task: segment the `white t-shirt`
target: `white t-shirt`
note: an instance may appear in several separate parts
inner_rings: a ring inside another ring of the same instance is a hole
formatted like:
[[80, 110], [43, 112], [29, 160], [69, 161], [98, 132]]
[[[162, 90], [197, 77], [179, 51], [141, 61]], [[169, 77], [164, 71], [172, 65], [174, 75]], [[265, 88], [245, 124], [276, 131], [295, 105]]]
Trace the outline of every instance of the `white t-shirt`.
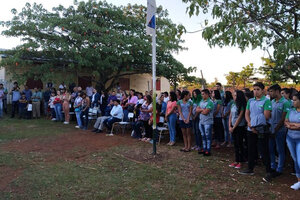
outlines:
[[28, 111], [32, 111], [32, 104], [28, 104], [27, 112]]
[[122, 119], [123, 115], [123, 111], [122, 106], [118, 105], [119, 106], [113, 106], [113, 107], [110, 113], [111, 115], [112, 116], [119, 119]]
[[167, 103], [168, 103], [169, 99], [169, 97], [164, 97], [164, 102]]
[[51, 96], [49, 102], [50, 108], [54, 108], [55, 107], [53, 103], [55, 98], [55, 96]]

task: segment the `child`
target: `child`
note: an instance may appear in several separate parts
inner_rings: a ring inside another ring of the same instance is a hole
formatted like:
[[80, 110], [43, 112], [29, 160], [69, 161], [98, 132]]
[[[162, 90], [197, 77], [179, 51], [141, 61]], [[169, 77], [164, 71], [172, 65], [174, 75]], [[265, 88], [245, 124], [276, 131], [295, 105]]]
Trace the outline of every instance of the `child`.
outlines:
[[26, 117], [26, 107], [28, 102], [27, 101], [25, 93], [22, 93], [21, 98], [19, 100], [19, 117], [20, 119], [23, 118], [25, 119]]
[[30, 100], [27, 105], [26, 110], [27, 108], [27, 119], [31, 119], [32, 117], [32, 101]]
[[54, 110], [55, 106], [54, 103], [53, 103], [55, 99], [55, 95], [56, 96], [54, 91], [52, 91], [51, 94], [49, 101], [49, 105], [51, 110], [51, 116], [52, 120], [51, 118], [52, 121], [56, 121], [56, 119], [55, 108]]

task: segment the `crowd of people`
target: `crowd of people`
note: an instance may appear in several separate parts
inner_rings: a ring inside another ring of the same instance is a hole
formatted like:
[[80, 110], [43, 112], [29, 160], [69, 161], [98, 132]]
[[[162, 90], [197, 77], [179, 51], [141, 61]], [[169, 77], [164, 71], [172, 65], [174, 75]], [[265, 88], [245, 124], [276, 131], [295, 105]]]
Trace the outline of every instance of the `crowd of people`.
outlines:
[[[87, 131], [89, 122], [89, 113], [97, 116], [92, 132], [100, 133], [106, 130], [110, 134], [114, 123], [122, 121], [131, 122], [132, 128], [132, 137], [142, 141], [153, 142], [153, 120], [157, 122], [158, 126], [167, 126], [169, 131], [169, 141], [166, 145], [175, 146], [177, 137], [182, 135], [184, 147], [179, 150], [183, 152], [190, 152], [194, 150], [205, 156], [211, 156], [212, 149], [216, 149], [234, 146], [235, 151], [234, 162], [229, 164], [229, 167], [240, 169], [245, 166], [239, 173], [245, 175], [253, 175], [257, 163], [261, 158], [265, 167], [266, 175], [262, 180], [269, 182], [283, 173], [287, 154], [286, 145], [294, 162], [294, 168], [297, 181], [291, 188], [295, 190], [300, 190], [300, 94], [296, 89], [282, 88], [277, 84], [270, 86], [266, 92], [264, 83], [258, 82], [253, 85], [253, 92], [246, 88], [242, 90], [228, 90], [224, 92], [221, 84], [217, 83], [214, 90], [202, 89], [204, 90], [194, 89], [191, 94], [188, 90], [178, 90], [159, 94], [156, 98], [157, 118], [153, 119], [152, 91], [142, 93], [131, 89], [128, 95], [125, 91], [100, 92], [90, 86], [83, 91], [81, 87], [68, 88], [62, 83], [57, 90], [49, 84], [44, 92], [37, 88], [32, 91], [27, 87], [21, 92], [17, 82], [11, 91], [12, 103], [11, 118], [15, 117], [18, 110], [19, 118], [40, 118], [42, 109], [45, 116], [51, 116], [51, 120], [70, 124], [70, 112], [74, 113], [77, 123], [76, 127]], [[8, 92], [0, 83], [0, 119], [3, 111], [7, 112], [6, 97]], [[194, 135], [195, 146], [192, 145], [192, 135]]]

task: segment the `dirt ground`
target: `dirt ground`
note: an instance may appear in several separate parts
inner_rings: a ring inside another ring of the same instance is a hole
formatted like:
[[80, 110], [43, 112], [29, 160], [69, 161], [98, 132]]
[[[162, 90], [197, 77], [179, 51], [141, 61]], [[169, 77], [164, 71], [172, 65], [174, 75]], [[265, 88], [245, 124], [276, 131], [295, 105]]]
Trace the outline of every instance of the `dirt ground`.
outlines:
[[[53, 137], [47, 137], [19, 140], [15, 140], [2, 145], [1, 145], [0, 150], [8, 152], [15, 152], [27, 154], [31, 152], [42, 153], [43, 155], [44, 162], [59, 162], [60, 160], [84, 162], [86, 157], [95, 152], [103, 151], [113, 147], [122, 145], [129, 146], [133, 145], [134, 147], [120, 154], [116, 155], [137, 163], [151, 163], [159, 166], [162, 163], [170, 159], [178, 157], [179, 147], [175, 147], [174, 151], [172, 151], [163, 144], [159, 147], [158, 154], [155, 158], [151, 154], [151, 146], [147, 150], [141, 145], [136, 145], [142, 142], [140, 142], [131, 138], [128, 134], [109, 137], [104, 134], [96, 134], [89, 132], [84, 132], [80, 130]], [[277, 197], [281, 197], [284, 199], [300, 199], [300, 192], [292, 192], [289, 187], [296, 179], [294, 176], [289, 175], [291, 168], [290, 166], [284, 176], [278, 178], [277, 182], [272, 186], [272, 190], [276, 191], [278, 195]], [[6, 166], [0, 166], [1, 173], [0, 180], [0, 190], [3, 190], [22, 173], [22, 169], [13, 169]], [[214, 150], [214, 156], [218, 156], [223, 163], [227, 166], [229, 162], [233, 159], [233, 148], [226, 148], [219, 150]], [[197, 171], [196, 167], [189, 166], [186, 171], [191, 174], [191, 178]], [[182, 156], [188, 156], [193, 155], [188, 153]], [[207, 173], [213, 173], [208, 168]], [[226, 170], [225, 173], [229, 173]]]

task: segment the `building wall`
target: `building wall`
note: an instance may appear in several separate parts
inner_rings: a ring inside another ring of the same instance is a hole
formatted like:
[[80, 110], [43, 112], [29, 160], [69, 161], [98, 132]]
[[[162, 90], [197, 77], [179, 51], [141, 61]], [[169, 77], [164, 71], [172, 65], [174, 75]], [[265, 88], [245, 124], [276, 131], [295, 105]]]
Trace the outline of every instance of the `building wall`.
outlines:
[[[129, 76], [130, 80], [130, 88], [140, 92], [143, 92], [148, 91], [153, 89], [152, 79], [152, 75], [148, 74], [135, 74], [137, 75], [133, 75]], [[157, 93], [163, 92], [167, 91], [168, 93], [170, 90], [170, 84], [168, 80], [166, 78], [162, 77], [158, 77], [160, 80], [161, 87], [160, 90], [157, 90]]]

